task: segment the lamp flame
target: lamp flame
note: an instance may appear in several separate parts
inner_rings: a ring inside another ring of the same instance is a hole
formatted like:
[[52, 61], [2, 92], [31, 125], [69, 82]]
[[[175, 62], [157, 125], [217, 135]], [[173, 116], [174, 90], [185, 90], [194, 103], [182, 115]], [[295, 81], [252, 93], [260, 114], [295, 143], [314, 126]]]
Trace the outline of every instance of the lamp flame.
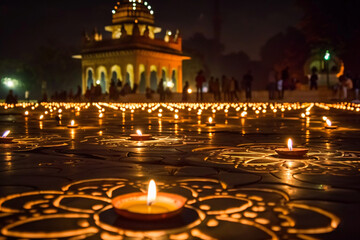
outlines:
[[2, 138], [6, 138], [10, 133], [10, 130], [7, 130], [7, 132], [6, 130], [2, 136]]
[[322, 117], [323, 121], [326, 121], [328, 118], [325, 116]]
[[327, 126], [331, 127], [332, 126], [332, 122], [328, 119], [326, 121]]
[[142, 132], [139, 130], [136, 131], [139, 136], [142, 136]]
[[75, 121], [73, 120], [72, 119], [70, 125], [73, 126], [75, 125]]
[[153, 180], [152, 179], [149, 183], [148, 189], [147, 204], [149, 206], [151, 206], [156, 199], [157, 194], [156, 185], [155, 181]]
[[289, 139], [288, 142], [288, 147], [289, 151], [292, 151], [293, 149], [293, 143], [292, 139]]
[[44, 116], [42, 115], [40, 115], [39, 119], [42, 120], [43, 120]]
[[209, 117], [208, 121], [210, 124], [213, 123], [213, 118], [211, 117]]

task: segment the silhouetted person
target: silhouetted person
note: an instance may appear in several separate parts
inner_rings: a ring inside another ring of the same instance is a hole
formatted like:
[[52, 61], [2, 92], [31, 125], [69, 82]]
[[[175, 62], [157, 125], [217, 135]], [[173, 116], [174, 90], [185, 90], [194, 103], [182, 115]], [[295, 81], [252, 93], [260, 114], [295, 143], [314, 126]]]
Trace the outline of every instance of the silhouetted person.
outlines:
[[246, 101], [250, 101], [252, 98], [252, 87], [253, 77], [250, 70], [249, 70], [247, 74], [244, 75], [243, 80], [244, 90], [245, 88]]
[[151, 88], [147, 87], [146, 90], [145, 94], [146, 98], [147, 99], [151, 100], [152, 98], [153, 90]]
[[360, 74], [359, 74], [355, 77], [357, 78], [354, 78], [353, 84], [355, 96], [355, 100], [359, 100], [360, 83]]
[[283, 81], [283, 91], [287, 89], [289, 89], [289, 83], [290, 85], [289, 80], [290, 76], [289, 71], [289, 67], [287, 67], [284, 69], [283, 70], [281, 74], [281, 78]]
[[236, 92], [237, 92], [238, 86], [236, 79], [233, 76], [230, 81], [230, 101], [232, 101], [232, 102], [236, 99], [238, 102], [239, 100], [239, 99]]
[[114, 81], [112, 81], [109, 89], [109, 100], [113, 100], [113, 101], [117, 100], [118, 96], [118, 94], [116, 86]]
[[310, 78], [310, 90], [314, 89], [317, 90], [318, 88], [318, 83], [317, 85], [318, 77], [316, 68], [313, 68], [312, 70], [312, 74]]
[[222, 87], [223, 97], [224, 101], [229, 101], [230, 99], [230, 81], [224, 74], [222, 77]]
[[79, 84], [77, 87], [77, 91], [75, 96], [74, 99], [76, 101], [81, 101], [82, 90]]
[[182, 100], [183, 102], [187, 102], [188, 101], [188, 97], [189, 93], [188, 94], [189, 88], [189, 83], [190, 82], [186, 81], [184, 87], [183, 86], [182, 96]]
[[280, 78], [277, 82], [277, 89], [278, 95], [278, 99], [281, 100], [284, 98], [284, 81], [281, 79]]
[[206, 82], [206, 81], [203, 71], [201, 71], [203, 70], [199, 71], [196, 77], [195, 82], [196, 80], [197, 96], [197, 101], [199, 101], [199, 97], [202, 102], [203, 100], [203, 83]]
[[160, 102], [166, 101], [165, 100], [165, 92], [164, 85], [164, 81], [165, 80], [161, 79], [158, 85], [157, 91], [158, 95], [159, 93], [160, 99], [159, 98]]
[[9, 90], [9, 92], [6, 98], [5, 102], [8, 104], [16, 104], [18, 102], [17, 99], [13, 94], [13, 90]]
[[219, 77], [218, 79], [217, 77], [214, 83], [214, 89], [213, 87], [214, 93], [214, 100], [217, 101], [221, 101], [220, 83]]
[[268, 80], [268, 88], [269, 96], [269, 100], [274, 100], [275, 98], [276, 86], [277, 88], [276, 84], [277, 80], [277, 74], [275, 70], [271, 70], [269, 73]]

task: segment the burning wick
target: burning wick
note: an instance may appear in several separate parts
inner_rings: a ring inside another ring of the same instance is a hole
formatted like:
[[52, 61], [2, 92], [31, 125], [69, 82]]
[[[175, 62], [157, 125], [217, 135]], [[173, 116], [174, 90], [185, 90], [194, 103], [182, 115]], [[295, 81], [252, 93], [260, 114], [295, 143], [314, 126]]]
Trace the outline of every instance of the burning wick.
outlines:
[[139, 130], [136, 131], [139, 136], [142, 136], [142, 132]]
[[7, 130], [7, 132], [6, 130], [2, 136], [2, 138], [6, 138], [10, 133], [10, 130]]
[[75, 125], [75, 121], [73, 120], [72, 119], [70, 125], [73, 126]]
[[293, 143], [291, 137], [288, 141], [288, 147], [289, 151], [293, 151]]
[[329, 119], [325, 116], [322, 117], [323, 121], [327, 121]]
[[156, 188], [156, 184], [154, 180], [151, 180], [149, 183], [148, 187], [147, 204], [149, 206], [151, 206], [154, 202], [156, 200], [157, 192]]
[[331, 127], [332, 126], [332, 122], [328, 119], [326, 121], [327, 126]]
[[209, 117], [208, 121], [211, 125], [213, 122], [213, 118], [211, 117]]

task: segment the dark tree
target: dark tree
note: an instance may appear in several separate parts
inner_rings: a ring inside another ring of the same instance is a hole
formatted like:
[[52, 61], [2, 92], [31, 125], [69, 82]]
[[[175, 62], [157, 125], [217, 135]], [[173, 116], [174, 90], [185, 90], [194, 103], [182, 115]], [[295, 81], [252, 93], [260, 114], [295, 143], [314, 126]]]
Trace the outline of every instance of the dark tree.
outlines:
[[360, 17], [359, 13], [360, 5], [360, 1], [354, 0], [334, 1], [316, 0], [318, 1], [306, 0], [298, 0], [298, 4], [304, 11], [304, 17], [300, 23], [300, 27], [304, 33], [309, 44], [314, 48], [322, 49], [324, 52], [328, 49], [338, 56], [344, 61], [346, 69], [352, 71], [358, 71], [360, 68]]

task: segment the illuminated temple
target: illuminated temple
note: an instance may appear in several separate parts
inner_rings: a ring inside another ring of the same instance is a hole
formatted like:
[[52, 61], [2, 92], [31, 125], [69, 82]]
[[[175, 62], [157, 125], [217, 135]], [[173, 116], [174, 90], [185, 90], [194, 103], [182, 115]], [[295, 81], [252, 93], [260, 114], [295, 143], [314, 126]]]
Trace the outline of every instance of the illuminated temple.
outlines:
[[182, 40], [179, 35], [179, 31], [173, 32], [168, 30], [164, 33], [162, 38], [157, 38], [156, 35], [161, 33], [161, 28], [155, 26], [154, 15], [154, 11], [147, 1], [140, 0], [119, 0], [112, 11], [113, 16], [111, 25], [105, 27], [106, 31], [111, 33], [111, 39], [103, 39], [102, 34], [95, 30], [91, 35], [85, 33], [83, 39], [82, 51], [81, 55], [82, 63], [82, 83], [84, 92], [93, 85], [100, 84], [102, 88], [103, 92], [108, 91], [112, 80], [116, 83], [120, 82], [123, 87], [127, 82], [134, 92], [144, 93], [147, 87], [156, 90], [158, 84], [163, 78], [165, 87], [169, 87], [174, 92], [180, 92], [182, 88], [182, 61], [189, 58], [183, 55], [182, 48]]

